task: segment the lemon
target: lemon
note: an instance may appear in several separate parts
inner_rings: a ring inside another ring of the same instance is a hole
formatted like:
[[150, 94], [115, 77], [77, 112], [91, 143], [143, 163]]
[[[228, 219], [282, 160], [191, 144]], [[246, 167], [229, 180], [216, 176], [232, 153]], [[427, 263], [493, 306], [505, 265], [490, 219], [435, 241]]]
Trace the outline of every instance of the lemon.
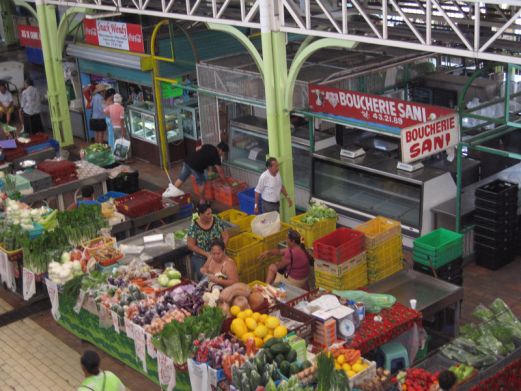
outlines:
[[356, 362], [354, 363], [357, 364], [363, 364], [362, 358], [358, 358]]
[[256, 320], [255, 321], [259, 322], [260, 318], [261, 318], [261, 314], [257, 312], [255, 312], [252, 314], [252, 318]]
[[263, 342], [265, 343], [274, 337], [273, 336], [273, 335], [268, 334], [264, 337]]
[[230, 310], [231, 315], [233, 315], [235, 317], [241, 312], [240, 307], [235, 305], [231, 307]]
[[277, 326], [275, 329], [273, 334], [275, 338], [282, 338], [286, 336], [287, 334], [287, 328], [284, 326]]
[[268, 315], [266, 314], [261, 314], [260, 318], [260, 322], [263, 323], [265, 323], [268, 317]]
[[357, 375], [356, 374], [355, 372], [351, 370], [352, 371], [347, 371], [346, 374], [349, 378], [351, 378]]
[[250, 309], [248, 309], [244, 311], [247, 315], [245, 316], [250, 317], [253, 315], [253, 311]]
[[256, 329], [257, 327], [257, 323], [254, 318], [249, 317], [245, 319], [245, 323], [248, 329], [252, 331]]
[[242, 311], [238, 313], [236, 317], [243, 320], [247, 318], [248, 317], [246, 312], [244, 311]]
[[335, 369], [340, 370], [341, 368], [341, 367], [338, 363], [334, 362], [336, 363], [334, 365]]
[[255, 337], [255, 344], [257, 348], [261, 348], [262, 347], [264, 343], [262, 339], [258, 337]]
[[343, 354], [341, 354], [336, 358], [338, 359], [336, 359], [339, 364], [341, 365], [345, 363], [345, 358]]
[[347, 371], [351, 371], [351, 367], [348, 363], [344, 363], [342, 366], [342, 369], [347, 372]]
[[239, 318], [237, 318], [232, 321], [230, 328], [233, 333], [238, 337], [241, 338], [243, 334], [247, 333], [247, 329], [245, 324], [243, 320]]
[[241, 339], [242, 339], [243, 343], [245, 343], [250, 339], [254, 339], [255, 337], [255, 335], [251, 332], [246, 332], [248, 333], [244, 333]]
[[271, 329], [275, 329], [279, 326], [280, 322], [278, 318], [271, 316], [269, 316], [266, 320], [266, 322], [265, 323], [267, 327]]
[[254, 333], [255, 335], [260, 338], [264, 338], [267, 334], [268, 336], [268, 330], [266, 326], [264, 325], [259, 325], [255, 328]]
[[358, 363], [356, 363], [352, 366], [351, 370], [357, 373], [361, 372], [364, 369], [362, 364]]

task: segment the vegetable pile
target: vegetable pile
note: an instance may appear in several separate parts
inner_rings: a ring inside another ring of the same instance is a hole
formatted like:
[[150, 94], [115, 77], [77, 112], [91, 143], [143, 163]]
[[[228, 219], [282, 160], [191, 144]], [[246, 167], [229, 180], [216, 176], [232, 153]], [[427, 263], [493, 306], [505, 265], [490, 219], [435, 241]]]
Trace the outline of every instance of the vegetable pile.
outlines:
[[72, 259], [69, 252], [64, 252], [61, 257], [59, 262], [51, 262], [48, 268], [48, 272], [50, 280], [59, 284], [63, 284], [77, 276], [81, 276], [83, 273], [81, 261], [78, 259]]
[[194, 342], [196, 346], [195, 360], [199, 363], [207, 363], [211, 368], [218, 369], [223, 369], [223, 362], [224, 358], [235, 354], [244, 355], [245, 353], [245, 348], [238, 342], [233, 342], [228, 339], [225, 339], [223, 334], [212, 339], [198, 340]]
[[421, 391], [430, 390], [431, 386], [437, 382], [438, 374], [432, 374], [425, 370], [421, 368], [410, 368], [405, 371], [400, 371], [396, 377], [400, 390], [407, 391]]
[[476, 369], [471, 366], [470, 366], [463, 364], [457, 364], [449, 368], [449, 371], [453, 372], [456, 376], [458, 383], [460, 383], [464, 382], [476, 374]]
[[317, 222], [325, 219], [332, 218], [337, 218], [337, 213], [332, 209], [323, 204], [318, 202], [314, 202], [309, 204], [308, 209], [305, 216], [302, 218], [301, 222], [305, 224], [312, 225]]
[[57, 224], [56, 218], [57, 212], [50, 209], [50, 208], [42, 206], [42, 208], [32, 209], [26, 204], [15, 200], [7, 199], [5, 202], [5, 219], [8, 224], [19, 225], [23, 230], [30, 231], [35, 229], [37, 223], [46, 229], [50, 230], [55, 228]]

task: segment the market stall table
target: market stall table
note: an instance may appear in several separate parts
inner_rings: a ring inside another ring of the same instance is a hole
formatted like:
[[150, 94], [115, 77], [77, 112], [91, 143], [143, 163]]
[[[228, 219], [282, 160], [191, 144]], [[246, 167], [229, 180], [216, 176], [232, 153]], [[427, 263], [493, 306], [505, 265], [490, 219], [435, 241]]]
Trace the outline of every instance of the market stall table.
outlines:
[[404, 270], [367, 287], [368, 292], [389, 294], [395, 297], [397, 302], [409, 307], [411, 298], [417, 300], [416, 309], [422, 313], [425, 327], [425, 320], [429, 320], [442, 311], [451, 309], [454, 321], [451, 333], [439, 330], [441, 334], [448, 334], [452, 337], [458, 334], [461, 309], [461, 303], [463, 299], [463, 288], [412, 270]]

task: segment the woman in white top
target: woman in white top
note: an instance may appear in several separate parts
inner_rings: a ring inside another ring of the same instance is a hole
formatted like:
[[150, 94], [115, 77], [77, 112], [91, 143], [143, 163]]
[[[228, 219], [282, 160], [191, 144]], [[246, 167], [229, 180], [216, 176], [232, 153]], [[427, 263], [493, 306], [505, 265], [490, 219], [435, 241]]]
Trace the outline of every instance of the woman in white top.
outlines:
[[265, 213], [273, 211], [279, 211], [280, 205], [280, 194], [283, 194], [287, 200], [290, 207], [292, 206], [292, 201], [287, 192], [281, 180], [278, 161], [274, 158], [269, 158], [266, 162], [266, 166], [267, 170], [262, 173], [255, 189], [255, 198], [254, 213], [259, 214], [259, 199], [262, 199], [262, 212]]

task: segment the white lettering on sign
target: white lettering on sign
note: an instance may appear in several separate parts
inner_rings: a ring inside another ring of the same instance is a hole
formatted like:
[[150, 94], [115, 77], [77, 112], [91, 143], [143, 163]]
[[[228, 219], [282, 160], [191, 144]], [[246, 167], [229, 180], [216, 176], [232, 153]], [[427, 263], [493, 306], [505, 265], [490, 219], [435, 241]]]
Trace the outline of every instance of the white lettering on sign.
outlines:
[[413, 162], [443, 151], [455, 145], [459, 142], [459, 122], [456, 114], [452, 114], [429, 122], [419, 124], [402, 129], [401, 132], [402, 162], [407, 163]]

